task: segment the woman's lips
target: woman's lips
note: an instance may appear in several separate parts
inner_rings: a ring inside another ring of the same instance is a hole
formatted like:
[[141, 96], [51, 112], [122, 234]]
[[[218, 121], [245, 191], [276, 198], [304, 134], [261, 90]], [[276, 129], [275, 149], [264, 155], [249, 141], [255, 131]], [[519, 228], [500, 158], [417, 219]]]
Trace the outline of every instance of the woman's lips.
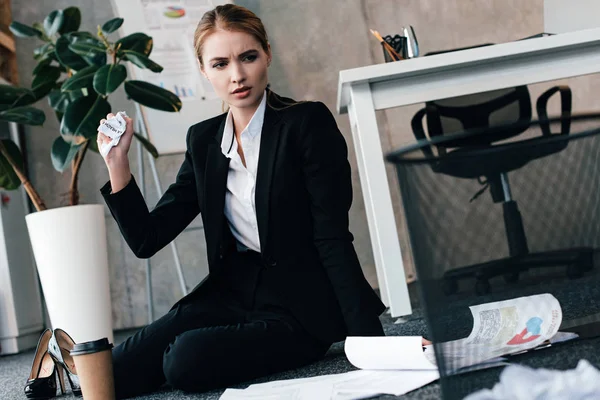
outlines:
[[242, 99], [248, 97], [250, 93], [251, 89], [252, 88], [247, 88], [241, 91], [235, 92], [232, 95], [239, 99]]

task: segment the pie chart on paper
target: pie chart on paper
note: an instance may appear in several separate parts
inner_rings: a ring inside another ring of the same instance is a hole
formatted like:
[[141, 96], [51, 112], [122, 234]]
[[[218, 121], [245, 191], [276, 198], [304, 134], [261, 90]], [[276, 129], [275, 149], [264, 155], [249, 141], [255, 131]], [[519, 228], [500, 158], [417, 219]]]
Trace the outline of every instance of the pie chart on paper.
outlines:
[[164, 15], [169, 18], [180, 18], [184, 16], [186, 12], [184, 8], [183, 7], [175, 6], [170, 6], [165, 8]]

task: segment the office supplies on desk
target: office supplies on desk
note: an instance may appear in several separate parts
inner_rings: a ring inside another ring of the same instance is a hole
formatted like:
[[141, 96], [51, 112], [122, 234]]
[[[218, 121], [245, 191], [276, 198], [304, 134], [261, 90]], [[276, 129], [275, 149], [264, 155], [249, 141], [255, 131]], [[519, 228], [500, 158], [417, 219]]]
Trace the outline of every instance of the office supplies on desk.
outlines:
[[408, 27], [403, 27], [403, 34], [406, 39], [406, 44], [407, 54], [406, 58], [414, 58], [419, 56], [420, 52], [418, 43], [415, 32], [413, 27], [409, 25]]
[[416, 57], [420, 55], [419, 46], [413, 26], [402, 27], [402, 35], [398, 34], [392, 35], [381, 36], [378, 31], [371, 29], [371, 33], [380, 41], [383, 49], [385, 62], [389, 62], [402, 60]]
[[371, 29], [370, 28], [370, 32], [380, 41], [384, 50], [384, 55], [386, 58], [389, 57], [391, 61], [395, 61], [403, 59], [402, 58], [402, 57], [390, 43], [380, 35], [378, 31]]

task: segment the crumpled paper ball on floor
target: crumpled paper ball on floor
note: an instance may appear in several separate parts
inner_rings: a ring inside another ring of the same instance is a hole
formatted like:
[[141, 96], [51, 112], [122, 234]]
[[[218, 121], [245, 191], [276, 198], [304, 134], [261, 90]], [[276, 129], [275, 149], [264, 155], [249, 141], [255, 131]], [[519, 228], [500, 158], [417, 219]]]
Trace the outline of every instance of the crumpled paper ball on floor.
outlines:
[[580, 360], [575, 369], [565, 370], [536, 369], [519, 365], [510, 365], [503, 370], [500, 376], [500, 381], [491, 389], [483, 389], [468, 396], [463, 400], [505, 400], [509, 399], [520, 400], [585, 400], [600, 399], [600, 371], [585, 360]]

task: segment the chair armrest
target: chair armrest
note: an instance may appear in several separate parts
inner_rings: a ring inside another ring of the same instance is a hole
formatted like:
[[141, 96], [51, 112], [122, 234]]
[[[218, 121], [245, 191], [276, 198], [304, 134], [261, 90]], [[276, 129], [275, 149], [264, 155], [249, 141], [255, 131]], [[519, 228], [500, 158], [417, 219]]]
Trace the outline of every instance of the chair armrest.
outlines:
[[[426, 140], [427, 138], [425, 132], [423, 128], [423, 120], [426, 115], [426, 108], [422, 108], [414, 115], [411, 121], [411, 125], [414, 135], [417, 140]], [[422, 150], [425, 155], [429, 157], [433, 157], [433, 153], [430, 147], [423, 147]]]
[[536, 108], [543, 135], [550, 135], [550, 125], [548, 121], [547, 105], [551, 96], [558, 92], [560, 93], [561, 99], [561, 134], [570, 134], [570, 120], [572, 105], [572, 94], [571, 89], [567, 86], [556, 86], [549, 89], [540, 96], [537, 101]]

